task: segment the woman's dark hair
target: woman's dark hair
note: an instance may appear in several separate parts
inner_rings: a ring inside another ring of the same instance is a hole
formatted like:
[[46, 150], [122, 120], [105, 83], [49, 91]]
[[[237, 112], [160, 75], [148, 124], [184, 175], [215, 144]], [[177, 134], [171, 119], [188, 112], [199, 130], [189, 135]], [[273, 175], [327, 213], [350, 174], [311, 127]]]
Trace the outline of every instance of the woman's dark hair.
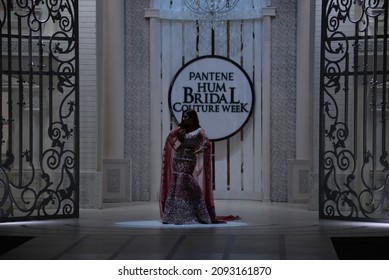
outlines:
[[185, 126], [183, 122], [182, 121], [184, 114], [187, 114], [189, 118], [193, 120], [193, 125], [196, 129], [200, 127], [199, 119], [196, 111], [192, 109], [188, 109], [184, 111], [183, 111], [180, 124], [179, 125], [180, 127], [185, 129]]

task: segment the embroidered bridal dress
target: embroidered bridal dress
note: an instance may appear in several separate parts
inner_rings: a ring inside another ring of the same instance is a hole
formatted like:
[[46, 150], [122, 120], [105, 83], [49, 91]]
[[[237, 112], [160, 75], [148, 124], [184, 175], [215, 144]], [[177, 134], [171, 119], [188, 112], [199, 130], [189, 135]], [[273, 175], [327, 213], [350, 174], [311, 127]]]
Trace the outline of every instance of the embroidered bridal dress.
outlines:
[[[163, 223], [174, 224], [206, 223], [214, 223], [221, 222], [216, 219], [212, 187], [211, 172], [211, 147], [210, 142], [206, 136], [204, 130], [200, 127], [193, 131], [185, 133], [178, 141], [180, 128], [173, 130], [166, 139], [163, 156], [160, 196], [160, 210], [161, 218]], [[201, 150], [196, 154], [193, 152]]]

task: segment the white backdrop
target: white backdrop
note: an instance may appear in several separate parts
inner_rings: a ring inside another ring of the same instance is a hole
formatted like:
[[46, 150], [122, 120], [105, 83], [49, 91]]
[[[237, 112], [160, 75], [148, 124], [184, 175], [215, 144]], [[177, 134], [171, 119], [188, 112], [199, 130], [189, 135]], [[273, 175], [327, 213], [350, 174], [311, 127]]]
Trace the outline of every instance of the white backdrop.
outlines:
[[267, 140], [269, 136], [267, 124], [270, 110], [269, 96], [263, 96], [264, 92], [262, 83], [263, 75], [262, 71], [263, 63], [262, 54], [264, 33], [263, 26], [263, 13], [262, 6], [265, 1], [251, 0], [241, 0], [231, 15], [231, 19], [216, 27], [213, 41], [211, 28], [204, 25], [196, 25], [192, 15], [185, 8], [182, 0], [153, 0], [151, 5], [151, 9], [146, 11], [146, 17], [150, 18], [151, 32], [150, 36], [151, 56], [151, 90], [152, 168], [151, 173], [152, 191], [152, 199], [158, 199], [160, 172], [160, 166], [163, 143], [168, 133], [176, 124], [170, 114], [168, 100], [169, 86], [174, 76], [183, 64], [199, 56], [215, 54], [226, 57], [241, 65], [250, 77], [254, 84], [255, 98], [254, 110], [250, 119], [240, 132], [226, 140], [215, 142], [214, 153], [215, 199], [246, 199], [263, 200], [268, 174], [267, 167], [269, 163], [267, 155], [269, 148]]

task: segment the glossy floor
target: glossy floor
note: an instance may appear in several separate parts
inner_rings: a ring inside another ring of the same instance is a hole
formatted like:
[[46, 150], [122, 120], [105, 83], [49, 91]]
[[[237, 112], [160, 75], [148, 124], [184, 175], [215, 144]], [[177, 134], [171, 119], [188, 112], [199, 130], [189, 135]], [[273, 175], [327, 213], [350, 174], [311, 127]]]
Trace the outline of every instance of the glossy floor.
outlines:
[[311, 211], [297, 205], [278, 203], [264, 203], [252, 201], [216, 201], [216, 208], [219, 215], [235, 214], [243, 218], [226, 224], [204, 225], [163, 225], [159, 220], [158, 204], [154, 202], [135, 202], [125, 206], [104, 208], [99, 210], [81, 210], [79, 219], [69, 219], [8, 223], [0, 224], [0, 236], [30, 236], [35, 237], [21, 245], [1, 255], [0, 259], [32, 259], [41, 260], [64, 259], [76, 260], [81, 259], [96, 260], [119, 259], [135, 259], [139, 260], [148, 259], [213, 259], [217, 260], [230, 259], [262, 259], [279, 260], [288, 259], [307, 260], [333, 260], [338, 258], [330, 237], [353, 236], [389, 236], [389, 224], [319, 220], [317, 211]]

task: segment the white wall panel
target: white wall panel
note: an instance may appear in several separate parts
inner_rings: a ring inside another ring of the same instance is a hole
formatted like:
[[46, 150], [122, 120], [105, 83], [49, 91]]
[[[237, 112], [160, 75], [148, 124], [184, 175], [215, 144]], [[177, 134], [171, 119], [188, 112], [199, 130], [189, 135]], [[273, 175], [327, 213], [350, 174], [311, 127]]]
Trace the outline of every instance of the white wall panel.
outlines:
[[[160, 18], [156, 18], [160, 25], [160, 38], [151, 38], [151, 41], [161, 40], [160, 57], [161, 73], [160, 77], [162, 108], [159, 120], [151, 120], [161, 124], [162, 132], [161, 146], [170, 129], [176, 125], [170, 115], [168, 104], [168, 93], [170, 84], [175, 74], [183, 64], [199, 56], [215, 54], [230, 58], [243, 67], [255, 85], [255, 98], [254, 113], [244, 128], [229, 139], [220, 141], [214, 143], [214, 153], [215, 197], [230, 199], [261, 199], [262, 185], [261, 169], [262, 164], [261, 104], [261, 53], [262, 21], [259, 17], [254, 19], [240, 19], [239, 15], [244, 18], [249, 14], [256, 14], [261, 7], [263, 1], [241, 1], [232, 15], [234, 19], [216, 26], [214, 32], [214, 38], [211, 28], [203, 24], [197, 25], [190, 14], [186, 12], [181, 1], [171, 1], [156, 0], [152, 8], [159, 11]], [[154, 160], [160, 160], [160, 155], [154, 155]], [[159, 59], [155, 54], [151, 59]]]

